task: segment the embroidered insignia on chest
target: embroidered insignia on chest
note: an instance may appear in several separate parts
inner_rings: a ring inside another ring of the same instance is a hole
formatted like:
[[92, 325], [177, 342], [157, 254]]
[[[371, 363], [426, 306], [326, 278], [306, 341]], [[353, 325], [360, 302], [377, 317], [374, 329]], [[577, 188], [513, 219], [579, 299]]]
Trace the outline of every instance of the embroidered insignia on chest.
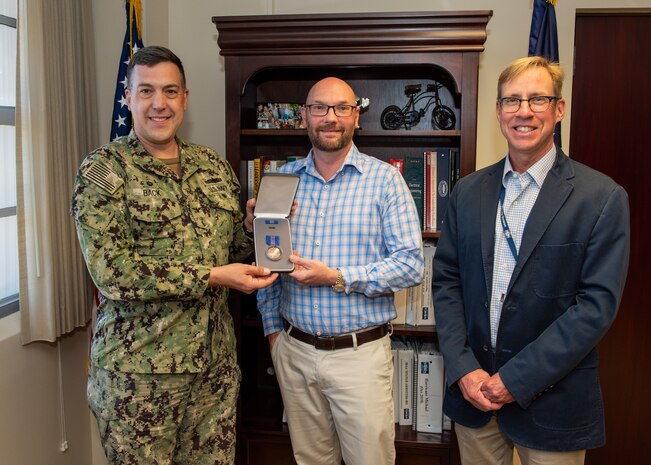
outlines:
[[85, 178], [96, 185], [112, 194], [114, 194], [123, 181], [109, 166], [101, 163], [93, 163], [84, 174]]

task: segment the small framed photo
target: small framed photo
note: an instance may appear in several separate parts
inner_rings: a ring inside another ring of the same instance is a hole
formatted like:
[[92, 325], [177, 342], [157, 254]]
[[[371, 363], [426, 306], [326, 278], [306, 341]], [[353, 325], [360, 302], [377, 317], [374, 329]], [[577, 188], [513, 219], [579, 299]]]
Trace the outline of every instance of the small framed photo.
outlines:
[[257, 120], [257, 129], [298, 129], [305, 128], [302, 119], [301, 112], [302, 104], [292, 103], [258, 103], [256, 108]]

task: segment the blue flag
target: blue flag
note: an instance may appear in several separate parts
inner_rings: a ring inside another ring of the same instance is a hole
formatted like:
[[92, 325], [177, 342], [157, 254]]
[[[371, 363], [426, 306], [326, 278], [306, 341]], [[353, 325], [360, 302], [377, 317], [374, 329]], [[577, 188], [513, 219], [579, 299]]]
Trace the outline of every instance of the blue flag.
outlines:
[[128, 135], [131, 130], [132, 122], [131, 114], [127, 107], [125, 93], [127, 81], [127, 67], [132, 56], [138, 49], [143, 47], [141, 35], [141, 0], [125, 0], [126, 20], [126, 30], [123, 43], [117, 78], [111, 129], [110, 141], [122, 136]]
[[[559, 56], [558, 37], [555, 10], [555, 5], [557, 0], [534, 0], [534, 4], [531, 24], [528, 55], [531, 56], [541, 56], [553, 62], [559, 62]], [[560, 149], [561, 145], [561, 125], [559, 121], [556, 126], [554, 136], [555, 143]]]

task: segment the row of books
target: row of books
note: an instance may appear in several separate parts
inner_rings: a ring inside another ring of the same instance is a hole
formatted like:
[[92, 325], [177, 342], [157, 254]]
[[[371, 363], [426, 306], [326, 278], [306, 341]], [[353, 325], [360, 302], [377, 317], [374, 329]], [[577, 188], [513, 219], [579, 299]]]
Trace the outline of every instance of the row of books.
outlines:
[[412, 429], [419, 432], [440, 433], [445, 429], [451, 429], [451, 422], [444, 414], [442, 410], [445, 381], [444, 376], [444, 365], [442, 355], [433, 343], [423, 343], [416, 340], [401, 339], [394, 337], [392, 341], [392, 352], [394, 364], [394, 384], [393, 389], [395, 420], [399, 425], [411, 425]]
[[391, 322], [394, 324], [402, 324], [414, 326], [435, 326], [435, 316], [431, 288], [432, 290], [433, 259], [436, 249], [435, 242], [426, 239], [423, 243], [424, 267], [424, 273], [423, 282], [417, 286], [399, 291], [394, 294], [394, 303], [397, 313], [397, 317]]
[[420, 156], [407, 156], [403, 158], [391, 158], [390, 163], [400, 170], [403, 175], [413, 197], [417, 208], [422, 230], [440, 230], [442, 226], [450, 192], [460, 175], [459, 149], [455, 147], [440, 147], [425, 151]]
[[304, 156], [290, 156], [285, 160], [280, 160], [270, 159], [263, 156], [260, 156], [250, 160], [241, 161], [241, 170], [242, 190], [246, 195], [246, 199], [257, 197], [257, 194], [261, 178], [264, 174], [276, 172], [283, 164], [300, 159], [305, 158]]

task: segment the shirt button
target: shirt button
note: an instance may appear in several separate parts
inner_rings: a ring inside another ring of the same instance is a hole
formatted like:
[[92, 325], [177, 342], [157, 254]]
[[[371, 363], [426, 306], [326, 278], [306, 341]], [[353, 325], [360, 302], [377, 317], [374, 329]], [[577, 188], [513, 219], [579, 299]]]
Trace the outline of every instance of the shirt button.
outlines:
[[485, 344], [482, 348], [484, 352], [488, 352], [489, 350], [488, 346], [486, 345]]
[[319, 215], [320, 217], [324, 217], [325, 216], [325, 212], [320, 212]]
[[319, 307], [318, 304], [314, 304], [316, 305], [313, 305], [313, 308], [316, 310], [318, 310]]
[[315, 240], [315, 245], [318, 246], [322, 245], [321, 244], [321, 242], [317, 240], [316, 242]]
[[319, 331], [317, 332], [316, 333], [317, 336], [321, 336], [322, 333]]

